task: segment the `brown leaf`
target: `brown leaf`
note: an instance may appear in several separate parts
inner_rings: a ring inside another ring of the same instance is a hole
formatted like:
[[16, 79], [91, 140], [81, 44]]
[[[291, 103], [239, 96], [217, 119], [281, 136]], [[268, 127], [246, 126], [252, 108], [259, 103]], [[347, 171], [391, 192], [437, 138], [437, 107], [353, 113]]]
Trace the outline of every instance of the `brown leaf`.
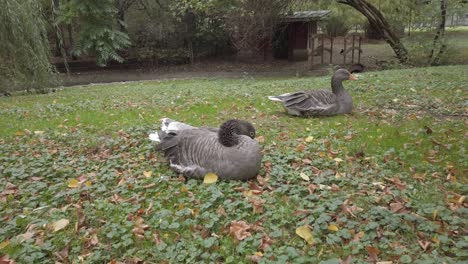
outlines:
[[397, 177], [393, 177], [393, 178], [386, 179], [389, 181], [395, 184], [398, 189], [401, 190], [405, 189], [406, 188], [406, 184], [403, 182]]
[[369, 260], [373, 262], [376, 262], [378, 257], [377, 257], [380, 252], [381, 251], [377, 248], [372, 246], [366, 246], [365, 248], [368, 253], [369, 256]]
[[232, 235], [238, 240], [240, 241], [246, 238], [251, 236], [251, 233], [247, 231], [251, 228], [250, 227], [245, 221], [232, 221], [230, 225], [229, 232]]
[[246, 256], [247, 259], [255, 263], [256, 263], [260, 262], [262, 257], [263, 257], [263, 254], [261, 252], [257, 252], [253, 255], [250, 255]]
[[340, 259], [340, 264], [350, 264], [352, 259], [352, 255], [349, 255], [343, 260]]
[[67, 263], [69, 262], [68, 258], [69, 252], [68, 254], [69, 250], [68, 246], [67, 246], [62, 249], [62, 250], [58, 252], [54, 252], [53, 254], [62, 262]]
[[395, 203], [390, 203], [390, 208], [393, 213], [401, 213], [405, 211], [406, 211], [406, 207], [405, 207], [404, 203], [400, 202], [393, 202]]
[[225, 217], [227, 216], [226, 212], [224, 208], [220, 206], [220, 207], [217, 208], [216, 213], [219, 215], [221, 215]]
[[249, 200], [253, 207], [253, 213], [260, 213], [260, 214], [264, 212], [263, 204], [267, 201], [266, 200], [258, 198], [250, 198]]
[[0, 264], [16, 264], [17, 262], [11, 259], [10, 259], [8, 255], [3, 255], [5, 256], [1, 256], [0, 259]]
[[149, 227], [148, 225], [144, 224], [144, 219], [140, 217], [136, 217], [136, 219], [134, 223], [134, 228], [131, 230], [138, 239], [143, 239], [144, 237], [145, 229], [146, 231]]
[[264, 235], [261, 240], [259, 248], [259, 250], [262, 250], [263, 252], [268, 248], [274, 243], [274, 240], [270, 238], [267, 234], [264, 234]]
[[418, 244], [420, 245], [424, 252], [426, 252], [429, 247], [431, 243], [430, 241], [424, 241], [418, 240]]
[[309, 195], [313, 194], [314, 192], [318, 187], [317, 185], [313, 184], [309, 184], [308, 187]]
[[425, 131], [426, 129], [426, 134], [432, 134], [433, 132], [431, 128], [427, 126], [424, 126]]

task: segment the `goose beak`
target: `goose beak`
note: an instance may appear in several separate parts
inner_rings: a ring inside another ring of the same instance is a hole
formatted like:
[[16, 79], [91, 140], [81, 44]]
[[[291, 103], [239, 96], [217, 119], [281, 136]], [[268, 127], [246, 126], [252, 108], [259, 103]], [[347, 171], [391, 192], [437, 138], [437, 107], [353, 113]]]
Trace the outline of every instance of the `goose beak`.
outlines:
[[351, 80], [358, 80], [358, 79], [355, 75], [351, 74], [350, 74], [348, 79]]

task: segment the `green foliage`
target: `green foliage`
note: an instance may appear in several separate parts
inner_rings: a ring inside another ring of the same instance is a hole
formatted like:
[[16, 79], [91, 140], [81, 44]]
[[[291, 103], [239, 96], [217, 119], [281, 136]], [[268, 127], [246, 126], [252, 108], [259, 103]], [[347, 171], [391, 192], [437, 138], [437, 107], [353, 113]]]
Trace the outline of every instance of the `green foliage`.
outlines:
[[49, 61], [50, 54], [48, 41], [46, 36], [45, 23], [42, 16], [40, 5], [37, 1], [31, 0], [0, 0], [0, 40], [0, 77], [0, 92], [20, 90], [29, 90], [34, 89], [38, 91], [44, 92], [46, 87], [57, 84], [57, 80], [55, 76], [55, 72]]
[[116, 20], [117, 10], [115, 6], [114, 0], [104, 0], [100, 1], [88, 0], [71, 0], [62, 4], [59, 16], [57, 23], [72, 23], [75, 19], [79, 21], [80, 28], [79, 37], [74, 49], [75, 55], [88, 54], [92, 54], [96, 56], [96, 61], [98, 65], [105, 66], [108, 61], [111, 60], [122, 62], [123, 58], [117, 52], [124, 49], [130, 45], [130, 41], [127, 33], [119, 31], [116, 27]]
[[[350, 263], [368, 263], [374, 251], [378, 260], [408, 263], [461, 262], [466, 256], [466, 240], [463, 232], [467, 225], [466, 194], [466, 147], [464, 115], [466, 104], [468, 73], [463, 65], [363, 73], [360, 81], [345, 83], [355, 102], [354, 114], [325, 118], [295, 118], [284, 114], [281, 106], [267, 100], [265, 96], [309, 88], [329, 87], [330, 78], [251, 79], [181, 80], [137, 82], [65, 88], [47, 96], [20, 96], [0, 99], [0, 214], [0, 256], [7, 254], [19, 263], [84, 262], [91, 263], [130, 262], [140, 258], [152, 262], [189, 263], [240, 263], [257, 259], [261, 263], [337, 263], [351, 256]], [[169, 117], [199, 126], [216, 126], [224, 120], [235, 117], [253, 121], [262, 140], [264, 156], [259, 180], [219, 182], [207, 186], [196, 180], [184, 180], [171, 170], [162, 156], [154, 152], [154, 144], [147, 139], [148, 132], [159, 128], [161, 117]], [[229, 234], [232, 221], [246, 221], [251, 235], [240, 241]], [[310, 226], [316, 244], [310, 245], [295, 233], [296, 227]], [[49, 226], [60, 219], [68, 219], [70, 224], [56, 233]], [[77, 179], [78, 186], [70, 185], [69, 179]], [[301, 172], [309, 177], [309, 182], [301, 176]]]

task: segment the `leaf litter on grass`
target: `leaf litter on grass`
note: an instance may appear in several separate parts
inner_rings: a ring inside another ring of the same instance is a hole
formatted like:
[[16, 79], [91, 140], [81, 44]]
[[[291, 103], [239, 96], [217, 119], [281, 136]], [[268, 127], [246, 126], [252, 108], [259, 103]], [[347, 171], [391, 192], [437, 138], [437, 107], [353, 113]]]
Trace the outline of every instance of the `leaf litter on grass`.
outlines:
[[[317, 119], [299, 119], [276, 113], [281, 109], [263, 99], [265, 93], [290, 91], [294, 89], [328, 85], [330, 78], [274, 80], [240, 80], [144, 82], [136, 88], [139, 93], [118, 85], [70, 90], [51, 104], [52, 98], [26, 96], [26, 100], [1, 109], [2, 130], [0, 174], [3, 180], [0, 186], [0, 256], [20, 262], [132, 262], [137, 258], [159, 262], [240, 262], [244, 261], [305, 263], [327, 261], [415, 262], [436, 259], [450, 263], [464, 258], [466, 249], [464, 240], [466, 221], [466, 174], [464, 121], [460, 117], [468, 80], [453, 75], [461, 67], [454, 66], [379, 73], [367, 73], [365, 82], [348, 86], [357, 104], [353, 115]], [[196, 125], [214, 126], [233, 115], [237, 117], [254, 121], [264, 153], [262, 169], [256, 179], [245, 182], [216, 181], [215, 185], [178, 177], [154, 151], [154, 146], [146, 140], [148, 131], [157, 129], [162, 114]], [[307, 240], [296, 234], [296, 227], [309, 227], [314, 243], [310, 247]], [[451, 83], [428, 83], [432, 75], [440, 73], [437, 77], [450, 79]], [[411, 87], [404, 82], [407, 71], [416, 77]], [[48, 119], [52, 126], [37, 121], [39, 117]], [[51, 224], [59, 222], [61, 227], [54, 233]], [[372, 89], [376, 80], [386, 86]]]

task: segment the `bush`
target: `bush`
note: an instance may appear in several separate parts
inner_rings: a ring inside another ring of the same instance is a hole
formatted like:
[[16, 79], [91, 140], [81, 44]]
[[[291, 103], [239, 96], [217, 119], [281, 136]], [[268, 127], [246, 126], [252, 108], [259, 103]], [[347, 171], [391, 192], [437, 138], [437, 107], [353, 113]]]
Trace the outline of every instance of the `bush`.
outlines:
[[335, 37], [340, 36], [344, 36], [349, 32], [350, 28], [348, 24], [346, 19], [344, 19], [340, 16], [330, 16], [325, 22], [325, 32], [330, 36]]

